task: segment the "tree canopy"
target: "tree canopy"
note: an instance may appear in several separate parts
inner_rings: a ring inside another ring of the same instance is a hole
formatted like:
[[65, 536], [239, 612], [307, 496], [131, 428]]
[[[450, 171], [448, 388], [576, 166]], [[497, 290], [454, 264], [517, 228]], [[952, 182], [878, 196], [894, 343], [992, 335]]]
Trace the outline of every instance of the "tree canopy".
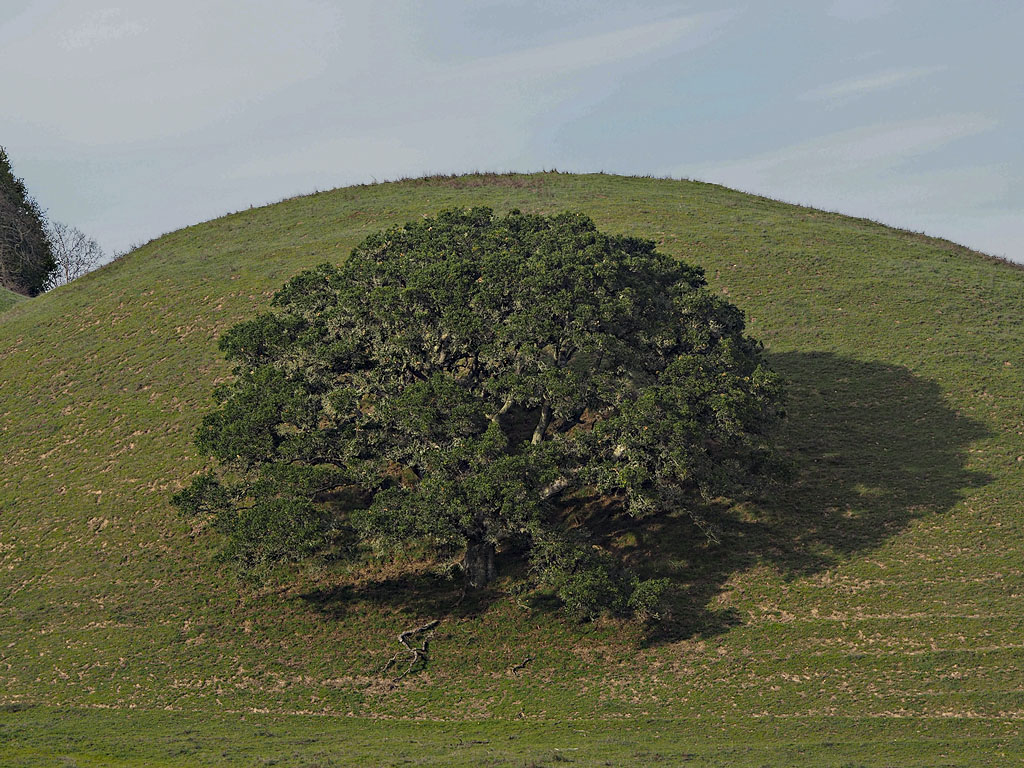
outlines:
[[275, 295], [271, 310], [233, 327], [220, 338], [220, 348], [234, 364], [234, 379], [215, 390], [216, 409], [205, 416], [195, 438], [201, 451], [219, 461], [219, 469], [198, 476], [173, 499], [185, 514], [207, 518], [224, 537], [223, 554], [249, 568], [339, 549], [423, 547], [461, 562], [467, 585], [481, 587], [496, 577], [495, 551], [524, 552], [536, 581], [550, 585], [576, 615], [649, 610], [664, 582], [642, 581], [619, 564], [582, 526], [565, 519], [564, 500], [584, 494], [601, 495], [625, 515], [644, 516], [683, 510], [710, 533], [698, 500], [737, 492], [765, 473], [772, 462], [772, 428], [781, 416], [779, 378], [763, 364], [759, 343], [745, 336], [743, 312], [706, 289], [702, 271], [660, 253], [650, 240], [604, 234], [578, 212], [547, 216], [476, 209], [449, 211], [368, 237], [341, 266], [325, 264], [296, 276]]
[[24, 182], [14, 175], [9, 159], [4, 149], [0, 146], [0, 285], [23, 295], [35, 296], [45, 290], [51, 275], [56, 269], [56, 263], [46, 231], [44, 216], [36, 202], [28, 195]]

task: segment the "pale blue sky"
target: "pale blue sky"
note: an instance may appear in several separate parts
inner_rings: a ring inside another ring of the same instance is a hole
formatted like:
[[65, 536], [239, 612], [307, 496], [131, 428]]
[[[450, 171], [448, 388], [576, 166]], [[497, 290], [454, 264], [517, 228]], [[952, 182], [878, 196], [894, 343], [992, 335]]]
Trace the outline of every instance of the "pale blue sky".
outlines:
[[1024, 263], [1024, 3], [995, 0], [835, 0], [722, 4], [624, 0], [405, 2], [154, 0], [0, 0], [0, 139], [32, 192], [51, 215], [93, 234], [109, 252], [229, 211], [319, 189], [434, 172], [549, 169], [696, 178], [934, 234]]

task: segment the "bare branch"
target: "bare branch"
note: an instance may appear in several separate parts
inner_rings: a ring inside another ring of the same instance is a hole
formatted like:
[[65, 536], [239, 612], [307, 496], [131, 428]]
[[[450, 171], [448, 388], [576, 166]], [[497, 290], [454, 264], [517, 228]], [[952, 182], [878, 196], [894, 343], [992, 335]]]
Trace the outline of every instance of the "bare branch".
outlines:
[[76, 228], [55, 220], [48, 225], [47, 232], [58, 268], [51, 277], [49, 283], [50, 288], [67, 284], [97, 267], [103, 257], [103, 251], [95, 241]]
[[[410, 654], [411, 658], [409, 665], [405, 671], [394, 680], [397, 682], [409, 674], [417, 663], [422, 661], [424, 666], [429, 663], [429, 643], [434, 630], [440, 623], [441, 619], [435, 619], [423, 625], [404, 631], [398, 635], [398, 641], [403, 647], [405, 651], [398, 651], [385, 665], [380, 671], [381, 675], [390, 669], [404, 653]], [[418, 635], [425, 635], [421, 647], [410, 646], [409, 639]]]
[[505, 414], [510, 410], [514, 403], [514, 397], [509, 397], [503, 404], [500, 409], [489, 417], [492, 422], [496, 422]]

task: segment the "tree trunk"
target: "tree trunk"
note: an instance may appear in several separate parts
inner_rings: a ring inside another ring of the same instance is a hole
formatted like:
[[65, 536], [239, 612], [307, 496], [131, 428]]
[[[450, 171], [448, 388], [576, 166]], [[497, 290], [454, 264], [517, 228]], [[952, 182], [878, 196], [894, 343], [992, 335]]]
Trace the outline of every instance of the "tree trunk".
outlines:
[[496, 578], [497, 574], [495, 564], [495, 547], [493, 543], [482, 541], [478, 542], [470, 541], [467, 546], [464, 562], [465, 577], [467, 586], [473, 588], [484, 587]]
[[545, 403], [542, 407], [537, 425], [531, 439], [531, 443], [535, 445], [541, 443], [550, 420], [551, 412], [550, 404]]

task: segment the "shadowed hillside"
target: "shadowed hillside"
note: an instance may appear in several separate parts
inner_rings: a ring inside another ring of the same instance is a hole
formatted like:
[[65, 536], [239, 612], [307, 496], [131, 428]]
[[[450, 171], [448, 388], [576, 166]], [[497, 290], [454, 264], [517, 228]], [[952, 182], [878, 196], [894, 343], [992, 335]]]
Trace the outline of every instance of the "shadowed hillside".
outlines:
[[[1024, 271], [941, 240], [697, 183], [556, 173], [426, 179], [335, 190], [225, 217], [169, 234], [68, 286], [0, 315], [0, 704], [51, 707], [329, 714], [508, 722], [619, 718], [676, 718], [679, 734], [700, 733], [708, 720], [742, 729], [790, 723], [811, 734], [817, 722], [838, 741], [909, 739], [905, 718], [962, 723], [978, 751], [1005, 744], [1005, 728], [1024, 717], [1020, 604], [1024, 453]], [[540, 602], [510, 594], [511, 580], [460, 604], [458, 587], [410, 563], [307, 568], [254, 588], [213, 562], [208, 534], [193, 534], [170, 508], [169, 495], [203, 467], [190, 437], [227, 369], [215, 347], [219, 332], [268, 305], [270, 295], [293, 273], [326, 260], [338, 262], [367, 234], [456, 204], [544, 212], [581, 209], [604, 231], [651, 237], [663, 251], [704, 267], [711, 285], [747, 312], [751, 335], [765, 341], [770, 361], [791, 383], [783, 443], [795, 466], [793, 485], [757, 503], [708, 509], [724, 531], [722, 547], [709, 547], [681, 516], [651, 526], [601, 529], [638, 567], [672, 576], [678, 587], [673, 615], [652, 630], [608, 621], [576, 626]], [[428, 669], [395, 683], [377, 672], [396, 650], [397, 632], [441, 616]]]
[[825, 352], [789, 352], [768, 356], [772, 367], [786, 376], [789, 383], [789, 415], [781, 445], [796, 465], [793, 483], [759, 503], [736, 509], [711, 507], [705, 514], [720, 523], [722, 546], [708, 547], [690, 530], [687, 518], [679, 518], [680, 532], [658, 524], [649, 535], [655, 556], [668, 550], [680, 564], [676, 578], [689, 587], [675, 611], [675, 620], [656, 628], [655, 637], [667, 640], [720, 631], [744, 622], [738, 608], [712, 609], [722, 602], [722, 592], [739, 571], [766, 565], [790, 579], [822, 573], [856, 554], [873, 551], [924, 517], [947, 514], [972, 489], [984, 487], [992, 477], [966, 468], [969, 446], [990, 435], [982, 423], [954, 412], [944, 402], [940, 387], [900, 366], [860, 361]]

